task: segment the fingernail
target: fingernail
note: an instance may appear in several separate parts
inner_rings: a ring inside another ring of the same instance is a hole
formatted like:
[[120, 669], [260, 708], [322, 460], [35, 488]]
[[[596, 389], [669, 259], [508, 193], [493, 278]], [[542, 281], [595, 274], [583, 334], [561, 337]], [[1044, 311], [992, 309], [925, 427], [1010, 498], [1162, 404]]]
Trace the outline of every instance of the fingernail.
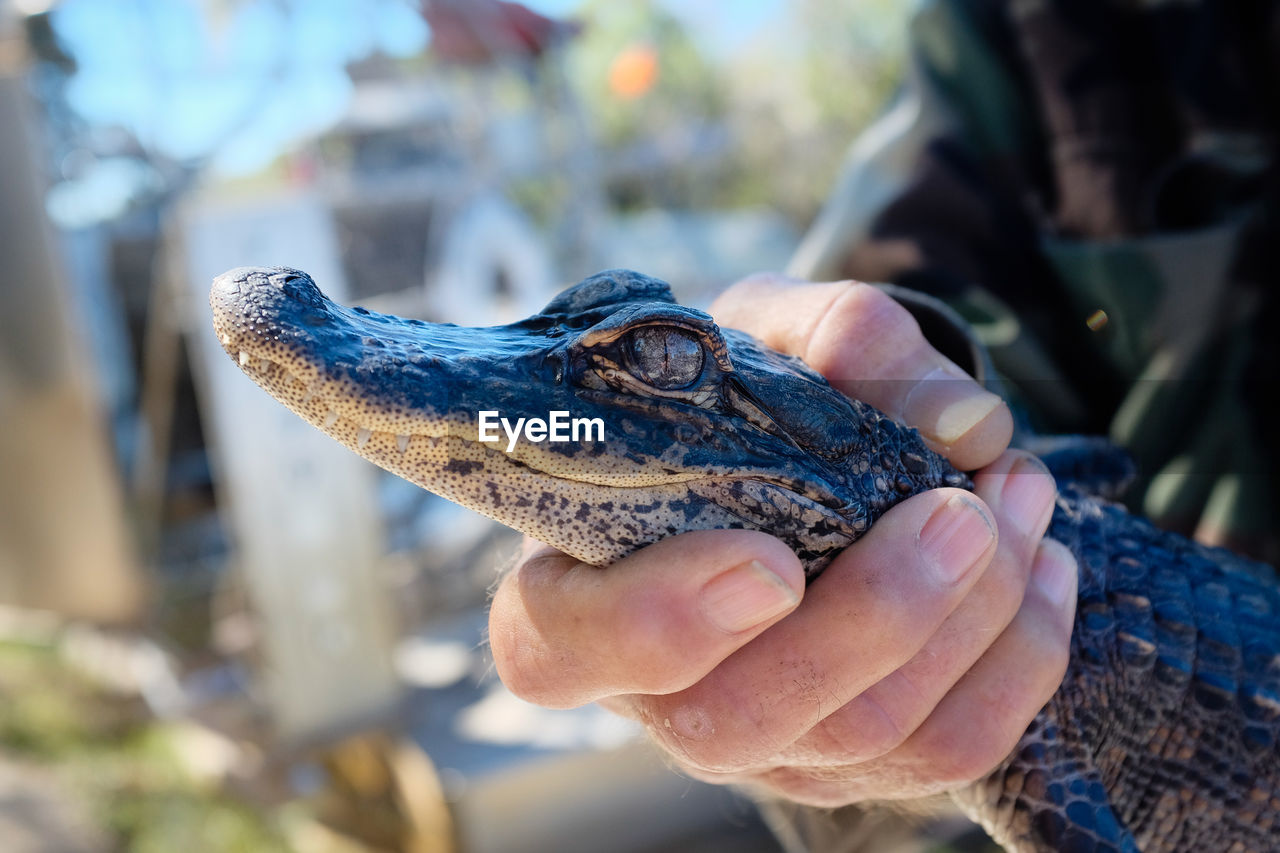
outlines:
[[994, 527], [974, 501], [964, 495], [954, 495], [931, 515], [920, 531], [919, 546], [924, 556], [935, 566], [944, 582], [956, 583], [971, 569], [990, 546], [996, 535]]
[[1052, 476], [1042, 463], [1032, 458], [1022, 458], [1012, 467], [1001, 489], [1001, 502], [1015, 526], [1024, 534], [1040, 531], [1052, 509], [1056, 495], [1056, 484]]
[[939, 367], [926, 374], [908, 393], [903, 405], [903, 416], [908, 424], [916, 427], [928, 436], [946, 445], [955, 443], [1002, 404], [999, 397], [982, 389], [973, 379], [952, 368]]
[[1045, 538], [1040, 545], [1033, 566], [1032, 581], [1049, 601], [1060, 605], [1072, 594], [1076, 585], [1077, 566], [1074, 557], [1069, 550], [1055, 540]]
[[705, 584], [701, 593], [701, 606], [704, 614], [714, 625], [729, 633], [737, 633], [754, 627], [794, 607], [800, 601], [797, 592], [779, 576], [758, 561], [753, 560], [718, 575]]

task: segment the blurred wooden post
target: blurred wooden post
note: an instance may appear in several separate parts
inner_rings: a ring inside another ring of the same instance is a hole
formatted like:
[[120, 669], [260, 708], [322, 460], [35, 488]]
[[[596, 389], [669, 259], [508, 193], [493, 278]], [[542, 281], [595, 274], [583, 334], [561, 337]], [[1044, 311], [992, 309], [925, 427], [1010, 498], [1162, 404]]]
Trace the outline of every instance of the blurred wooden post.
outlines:
[[0, 601], [109, 624], [136, 622], [144, 605], [144, 584], [128, 532], [121, 485], [93, 384], [93, 364], [79, 339], [67, 285], [57, 260], [56, 243], [44, 213], [44, 171], [32, 145], [38, 139], [17, 39], [0, 33], [0, 520]]
[[400, 693], [390, 657], [395, 635], [390, 602], [376, 572], [384, 551], [376, 494], [375, 468], [289, 412], [247, 378], [223, 351], [212, 330], [207, 297], [213, 276], [239, 265], [289, 265], [308, 270], [333, 297], [342, 298], [344, 286], [332, 222], [320, 199], [308, 193], [222, 204], [199, 200], [187, 209], [181, 230], [188, 326], [206, 426], [213, 445], [220, 504], [230, 525], [249, 594], [263, 629], [263, 680], [278, 735], [289, 744], [311, 743], [373, 723], [384, 723], [397, 706]]

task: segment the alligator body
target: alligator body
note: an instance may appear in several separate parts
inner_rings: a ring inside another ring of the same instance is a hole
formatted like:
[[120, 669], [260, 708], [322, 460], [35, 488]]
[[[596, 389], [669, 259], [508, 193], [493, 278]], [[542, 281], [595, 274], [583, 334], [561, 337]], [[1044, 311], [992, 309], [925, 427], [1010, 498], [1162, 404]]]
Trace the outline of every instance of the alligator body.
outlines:
[[[298, 270], [241, 268], [218, 277], [211, 296], [215, 327], [226, 350], [254, 380], [301, 416], [382, 467], [594, 564], [604, 565], [660, 538], [696, 528], [749, 528], [769, 531], [793, 545], [811, 577], [900, 499], [940, 485], [969, 486], [969, 481], [909, 431], [865, 404], [845, 398], [803, 364], [674, 301], [664, 282], [618, 270], [593, 276], [557, 297], [538, 315], [508, 326], [474, 330], [407, 320], [334, 305]], [[1260, 851], [1280, 849], [1280, 593], [1271, 569], [1161, 531], [1115, 507], [1063, 485], [1049, 534], [1072, 549], [1080, 565], [1079, 600], [1069, 667], [1062, 686], [1000, 768], [953, 797], [1007, 849], [1022, 851]], [[485, 442], [478, 414], [484, 410], [517, 420], [603, 421], [605, 435], [558, 443], [543, 438], [551, 427]]]

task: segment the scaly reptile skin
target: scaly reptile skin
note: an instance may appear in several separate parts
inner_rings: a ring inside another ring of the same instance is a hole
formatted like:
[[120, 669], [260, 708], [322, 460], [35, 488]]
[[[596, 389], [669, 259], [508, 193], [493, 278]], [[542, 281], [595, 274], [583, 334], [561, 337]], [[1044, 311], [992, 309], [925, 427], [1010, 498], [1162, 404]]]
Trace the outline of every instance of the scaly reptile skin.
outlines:
[[[213, 282], [214, 325], [226, 350], [254, 380], [303, 417], [386, 469], [595, 564], [606, 564], [657, 539], [690, 529], [736, 527], [768, 530], [791, 543], [812, 576], [897, 501], [926, 489], [969, 482], [907, 430], [862, 403], [849, 401], [796, 359], [776, 354], [743, 333], [718, 329], [706, 314], [676, 305], [664, 283], [624, 270], [598, 274], [560, 295], [537, 316], [503, 328], [461, 329], [344, 308], [326, 299], [303, 272], [274, 268], [233, 270]], [[952, 796], [1000, 842], [1016, 851], [1266, 851], [1280, 848], [1280, 593], [1270, 569], [1164, 532], [1069, 487], [1062, 488], [1049, 534], [1071, 548], [1080, 564], [1079, 602], [1068, 671], [1061, 687], [1005, 762], [984, 779]], [[478, 440], [477, 413], [495, 409], [512, 420], [560, 410], [605, 419], [605, 441], [563, 444], [520, 442], [510, 451]]]

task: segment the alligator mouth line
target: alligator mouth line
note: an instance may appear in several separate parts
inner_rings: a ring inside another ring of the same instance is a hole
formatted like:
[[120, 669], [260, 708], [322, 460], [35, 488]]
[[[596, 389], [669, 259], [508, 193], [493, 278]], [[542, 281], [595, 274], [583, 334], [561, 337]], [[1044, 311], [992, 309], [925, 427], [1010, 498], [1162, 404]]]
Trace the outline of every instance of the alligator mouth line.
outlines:
[[[443, 418], [434, 422], [439, 428], [430, 432], [419, 430], [402, 432], [365, 426], [356, 413], [341, 411], [346, 407], [325, 393], [325, 378], [308, 380], [279, 361], [238, 348], [223, 335], [222, 342], [248, 376], [289, 409], [366, 460], [433, 492], [433, 484], [415, 475], [414, 466], [436, 454], [436, 467], [478, 465], [475, 454], [500, 468], [513, 472], [523, 470], [538, 478], [625, 495], [657, 487], [714, 488], [719, 484], [751, 482], [791, 491], [791, 485], [773, 478], [747, 475], [701, 475], [695, 471], [672, 474], [664, 473], [661, 477], [634, 475], [630, 483], [625, 478], [589, 478], [569, 476], [540, 467], [528, 458], [519, 458], [466, 433], [450, 430], [450, 422]], [[820, 501], [812, 501], [825, 514], [838, 511]], [[494, 516], [491, 508], [472, 504], [475, 510]], [[450, 442], [465, 453], [446, 454]], [[432, 423], [421, 419], [418, 425]]]
[[[467, 434], [449, 429], [450, 423], [445, 417], [435, 421], [420, 420], [419, 425], [438, 424], [440, 429], [403, 431], [366, 427], [357, 414], [342, 410], [351, 408], [351, 403], [344, 405], [325, 392], [326, 380], [322, 378], [308, 380], [281, 362], [238, 347], [225, 335], [221, 342], [228, 352], [234, 354], [243, 372], [280, 402], [323, 432], [372, 462], [399, 474], [396, 469], [412, 463], [414, 450], [418, 442], [427, 441], [434, 450], [443, 442], [456, 441], [483, 452], [485, 456], [515, 468], [527, 469], [540, 477], [593, 487], [623, 490], [644, 489], [656, 484], [647, 478], [642, 482], [627, 483], [612, 479], [595, 479], [566, 476], [539, 468], [526, 459], [522, 459]], [[662, 485], [709, 483], [746, 479], [777, 485], [768, 479], [721, 476], [699, 476], [694, 472], [665, 475], [657, 484]]]

